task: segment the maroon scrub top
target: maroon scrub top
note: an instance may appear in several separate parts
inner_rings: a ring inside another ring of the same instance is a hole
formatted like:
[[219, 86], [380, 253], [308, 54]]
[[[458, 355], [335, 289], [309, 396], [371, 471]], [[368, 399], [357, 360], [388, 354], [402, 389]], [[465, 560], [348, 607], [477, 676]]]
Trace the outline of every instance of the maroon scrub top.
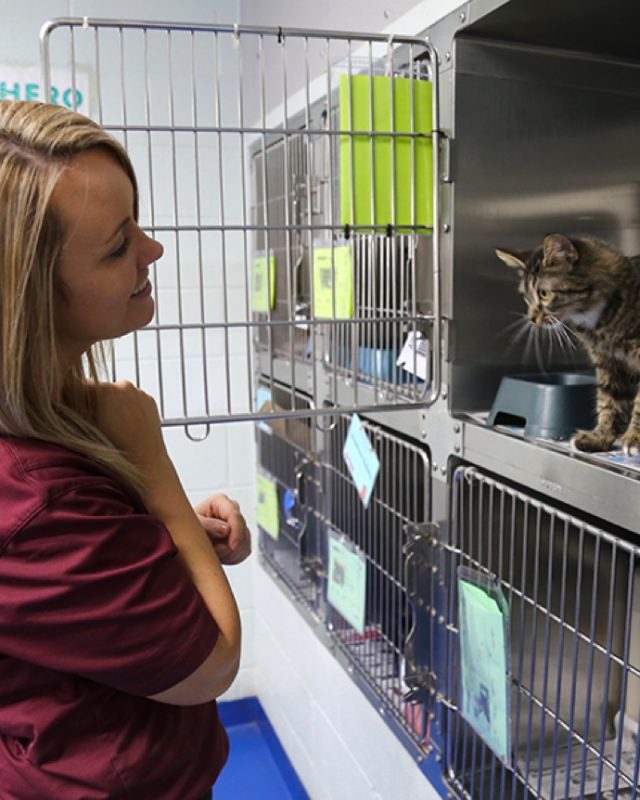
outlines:
[[138, 494], [116, 474], [77, 452], [37, 440], [0, 436], [0, 796], [5, 800], [93, 800], [98, 798], [142, 800], [192, 800], [211, 786], [227, 758], [228, 741], [218, 719], [215, 702], [183, 707], [155, 702], [145, 697], [166, 690], [190, 675], [209, 655], [218, 637], [218, 629], [180, 562], [166, 526], [148, 514]]

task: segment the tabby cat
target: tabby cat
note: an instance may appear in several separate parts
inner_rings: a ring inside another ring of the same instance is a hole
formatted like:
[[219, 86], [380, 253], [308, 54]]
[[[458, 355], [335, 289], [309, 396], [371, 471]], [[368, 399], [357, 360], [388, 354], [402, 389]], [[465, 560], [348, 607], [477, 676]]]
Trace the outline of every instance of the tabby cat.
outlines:
[[585, 347], [596, 370], [597, 386], [597, 425], [593, 431], [578, 431], [571, 442], [577, 450], [592, 452], [610, 450], [620, 434], [625, 453], [640, 454], [640, 255], [628, 258], [610, 244], [588, 237], [577, 237], [552, 234], [546, 236], [540, 246], [528, 252], [496, 250], [500, 260], [520, 273], [520, 291], [528, 306], [528, 320], [535, 325], [560, 329], [564, 326], [575, 333]]

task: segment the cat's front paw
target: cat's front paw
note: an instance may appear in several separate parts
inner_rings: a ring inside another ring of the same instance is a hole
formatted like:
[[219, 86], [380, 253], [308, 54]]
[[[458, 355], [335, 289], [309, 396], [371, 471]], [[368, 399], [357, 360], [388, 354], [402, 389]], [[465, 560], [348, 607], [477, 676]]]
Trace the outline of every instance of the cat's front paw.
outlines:
[[596, 429], [592, 431], [578, 430], [571, 440], [571, 445], [576, 449], [583, 452], [600, 452], [610, 450], [614, 443], [615, 439], [613, 435], [604, 433]]
[[635, 456], [640, 455], [640, 430], [630, 426], [625, 433], [622, 439], [622, 444], [625, 454], [629, 456]]

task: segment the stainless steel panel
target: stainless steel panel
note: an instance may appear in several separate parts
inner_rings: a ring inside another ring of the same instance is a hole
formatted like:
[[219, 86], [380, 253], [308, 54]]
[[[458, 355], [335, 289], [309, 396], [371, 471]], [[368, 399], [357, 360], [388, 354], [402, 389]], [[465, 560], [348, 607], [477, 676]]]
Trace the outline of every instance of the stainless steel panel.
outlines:
[[612, 466], [606, 466], [595, 458], [584, 454], [573, 454], [565, 447], [551, 443], [534, 442], [493, 430], [481, 424], [464, 423], [464, 457], [480, 466], [511, 479], [558, 502], [603, 520], [633, 534], [640, 533], [640, 483], [637, 473]]
[[[529, 247], [539, 243], [547, 232], [588, 233], [611, 241], [632, 255], [640, 250], [640, 160], [637, 144], [640, 124], [640, 65], [609, 61], [595, 56], [474, 39], [461, 34], [455, 44], [455, 126], [452, 153], [454, 189], [452, 314], [453, 338], [452, 410], [488, 407], [501, 374], [541, 367], [533, 354], [524, 359], [524, 344], [508, 333], [523, 305], [515, 278], [494, 255], [495, 246]], [[588, 362], [583, 351], [570, 355], [556, 347], [549, 355], [546, 346], [542, 355], [545, 369], [584, 365]]]

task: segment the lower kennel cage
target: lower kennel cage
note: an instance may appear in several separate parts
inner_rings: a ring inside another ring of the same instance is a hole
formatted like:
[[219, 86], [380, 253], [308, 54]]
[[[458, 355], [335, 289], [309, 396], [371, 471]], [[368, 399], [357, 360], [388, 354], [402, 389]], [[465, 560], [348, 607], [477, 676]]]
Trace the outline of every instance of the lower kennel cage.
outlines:
[[[517, 800], [575, 798], [634, 798], [639, 795], [640, 655], [640, 577], [637, 545], [563, 510], [470, 467], [460, 466], [453, 475], [451, 539], [443, 548], [448, 591], [447, 628], [449, 635], [446, 689], [446, 754], [445, 781], [458, 797]], [[476, 636], [475, 648], [485, 648], [485, 659], [470, 660], [475, 651], [467, 645]], [[468, 597], [481, 599], [469, 617]], [[474, 587], [469, 576], [478, 578]]]
[[[430, 696], [418, 690], [415, 680], [418, 674], [422, 685], [425, 675], [432, 672], [433, 640], [426, 632], [423, 616], [428, 619], [429, 630], [433, 628], [432, 617], [412, 593], [409, 583], [409, 567], [413, 527], [427, 522], [430, 517], [430, 458], [426, 449], [393, 434], [377, 424], [362, 419], [362, 425], [381, 466], [367, 507], [363, 504], [346, 465], [343, 451], [348, 433], [349, 417], [342, 415], [334, 417], [333, 427], [327, 432], [321, 471], [321, 510], [328, 537], [333, 537], [364, 560], [363, 618], [360, 629], [338, 609], [327, 603], [327, 625], [336, 648], [362, 687], [386, 718], [425, 754], [433, 748], [430, 732], [432, 713]], [[421, 596], [428, 596], [425, 572], [425, 582], [419, 588]]]
[[[311, 418], [260, 421], [256, 426], [257, 450], [260, 473], [266, 482], [266, 491], [272, 491], [275, 506], [272, 510], [272, 519], [259, 526], [259, 550], [262, 558], [298, 601], [315, 613], [319, 613], [323, 599], [324, 565], [326, 561], [324, 536], [314, 511], [318, 506], [319, 501], [314, 450], [314, 424]], [[275, 408], [288, 407], [291, 395], [290, 390], [274, 385], [269, 392], [271, 406]], [[310, 405], [309, 399], [298, 393], [293, 402], [298, 410]]]

